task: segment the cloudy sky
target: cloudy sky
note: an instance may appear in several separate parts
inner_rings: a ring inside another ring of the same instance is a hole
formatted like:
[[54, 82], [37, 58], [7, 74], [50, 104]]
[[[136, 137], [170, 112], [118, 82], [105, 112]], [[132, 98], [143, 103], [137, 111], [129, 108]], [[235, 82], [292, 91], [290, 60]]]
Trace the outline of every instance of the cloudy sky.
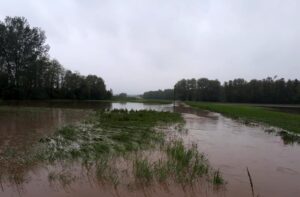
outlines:
[[97, 74], [104, 79], [108, 87], [113, 89], [114, 93], [126, 92], [130, 94], [137, 94], [149, 90], [162, 89], [172, 87], [175, 82], [183, 78], [196, 78], [205, 77], [222, 81], [240, 77], [247, 79], [260, 78], [277, 75], [286, 78], [300, 78], [300, 0], [294, 0], [191, 0], [187, 1], [179, 0], [91, 0], [87, 1], [79, 0], [0, 0], [0, 21], [7, 16], [25, 16], [31, 25], [41, 27], [46, 33], [51, 56], [59, 60], [66, 68], [85, 74]]

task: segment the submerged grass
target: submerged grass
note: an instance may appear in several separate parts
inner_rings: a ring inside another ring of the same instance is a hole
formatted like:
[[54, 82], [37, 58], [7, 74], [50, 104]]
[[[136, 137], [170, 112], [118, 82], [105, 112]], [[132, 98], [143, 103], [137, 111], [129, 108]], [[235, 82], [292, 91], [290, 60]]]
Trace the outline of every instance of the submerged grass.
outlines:
[[[18, 158], [15, 163], [20, 163], [24, 170], [36, 163], [41, 162], [54, 165], [60, 162], [64, 163], [75, 162], [80, 164], [100, 182], [110, 183], [116, 186], [123, 180], [122, 176], [131, 177], [138, 183], [147, 184], [166, 182], [170, 180], [180, 184], [192, 184], [203, 178], [213, 184], [219, 185], [224, 182], [219, 172], [212, 169], [204, 155], [198, 152], [196, 145], [187, 148], [182, 141], [176, 138], [172, 140], [166, 140], [166, 134], [159, 128], [173, 126], [177, 123], [176, 129], [180, 128], [184, 121], [180, 114], [168, 112], [144, 111], [110, 110], [112, 111], [99, 111], [92, 114], [90, 118], [79, 124], [66, 126], [60, 129], [53, 135], [41, 139], [38, 145], [34, 147], [30, 153], [17, 157], [14, 151], [7, 151], [6, 156], [0, 153], [0, 162], [4, 157], [8, 160], [11, 158]], [[48, 178], [50, 182], [56, 182], [60, 183], [64, 186], [74, 181], [73, 174], [57, 172], [50, 172]], [[144, 156], [137, 156], [145, 151], [154, 150], [159, 150], [160, 157], [154, 160]], [[123, 167], [118, 166], [120, 159], [130, 165]], [[16, 182], [22, 182], [20, 178], [16, 177]], [[0, 171], [0, 178], [3, 174]]]
[[196, 182], [202, 178], [209, 180], [212, 184], [217, 185], [223, 184], [224, 182], [219, 171], [212, 169], [204, 155], [199, 153], [195, 145], [192, 145], [192, 147], [185, 147], [182, 140], [178, 140], [169, 141], [164, 149], [167, 158], [157, 160], [152, 162], [146, 158], [137, 158], [134, 162], [134, 170], [135, 176], [139, 183], [149, 184], [154, 180], [159, 183], [169, 181], [167, 180], [172, 180], [179, 184], [184, 185], [191, 185]]
[[263, 123], [283, 129], [292, 132], [300, 134], [300, 114], [294, 114], [270, 110], [266, 108], [246, 105], [238, 104], [215, 103], [197, 102], [185, 102], [189, 105], [195, 108], [197, 108], [217, 112], [229, 117], [237, 119], [241, 119], [247, 122], [256, 122]]
[[54, 136], [41, 139], [41, 142], [44, 142], [46, 150], [43, 153], [43, 157], [47, 160], [53, 161], [59, 159], [72, 159], [95, 160], [100, 157], [105, 153], [120, 154], [124, 154], [129, 152], [141, 150], [153, 147], [157, 144], [164, 141], [164, 133], [156, 131], [155, 127], [163, 124], [165, 125], [175, 123], [183, 123], [183, 120], [180, 114], [167, 112], [144, 111], [111, 110], [113, 111], [100, 111], [95, 113], [90, 119], [79, 125], [75, 126], [67, 126], [60, 129]]

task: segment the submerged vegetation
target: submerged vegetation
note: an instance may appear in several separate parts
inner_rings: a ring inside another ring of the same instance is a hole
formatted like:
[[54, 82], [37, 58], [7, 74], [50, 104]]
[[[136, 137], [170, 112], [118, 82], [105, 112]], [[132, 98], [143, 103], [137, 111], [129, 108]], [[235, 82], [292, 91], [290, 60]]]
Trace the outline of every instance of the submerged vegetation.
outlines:
[[233, 104], [217, 103], [193, 102], [185, 102], [189, 105], [196, 108], [217, 112], [229, 117], [237, 119], [241, 119], [247, 122], [255, 122], [264, 123], [268, 125], [277, 127], [283, 129], [287, 131], [292, 132], [299, 134], [300, 132], [300, 114], [293, 114], [281, 112], [270, 110], [266, 108], [246, 105]]
[[[188, 184], [192, 184], [204, 177], [209, 181], [215, 185], [219, 185], [224, 183], [223, 179], [218, 171], [213, 170], [209, 165], [207, 160], [203, 154], [199, 153], [195, 145], [191, 147], [185, 147], [181, 140], [175, 140], [167, 143], [163, 150], [164, 155], [165, 157], [152, 162], [148, 158], [136, 159], [134, 162], [134, 174], [139, 183], [148, 184], [154, 180], [160, 183], [169, 180], [175, 181], [176, 183], [185, 185]], [[218, 173], [218, 181], [215, 181], [215, 174]]]
[[[49, 172], [48, 178], [51, 183], [57, 182], [63, 185], [71, 184], [76, 178], [76, 170], [73, 164], [80, 165], [86, 170], [86, 174], [90, 175], [100, 182], [114, 185], [125, 184], [151, 185], [156, 183], [169, 182], [180, 184], [193, 184], [200, 180], [216, 185], [222, 184], [223, 180], [219, 172], [212, 169], [204, 155], [198, 152], [196, 145], [190, 147], [185, 145], [175, 134], [170, 136], [166, 133], [181, 130], [184, 122], [180, 114], [176, 113], [151, 111], [141, 110], [142, 111], [114, 110], [110, 111], [102, 110], [94, 113], [86, 120], [79, 124], [65, 126], [52, 135], [41, 139], [30, 150], [18, 155], [12, 151], [8, 151], [4, 154], [0, 153], [0, 161], [3, 168], [0, 174], [2, 179], [11, 180], [15, 183], [21, 184], [25, 180], [26, 172], [38, 164], [54, 166], [59, 165], [58, 171], [53, 171]], [[11, 165], [12, 157], [15, 165]]]
[[96, 159], [105, 153], [120, 154], [132, 151], [136, 151], [152, 147], [156, 144], [164, 141], [164, 134], [161, 132], [157, 132], [154, 127], [163, 123], [164, 125], [183, 121], [180, 114], [166, 112], [144, 111], [111, 110], [113, 111], [97, 111], [92, 117], [81, 124], [63, 127], [53, 136], [41, 139], [41, 140], [46, 146], [46, 153], [42, 155], [48, 160], [53, 160], [70, 158], [72, 159], [77, 158], [90, 160], [91, 159]]

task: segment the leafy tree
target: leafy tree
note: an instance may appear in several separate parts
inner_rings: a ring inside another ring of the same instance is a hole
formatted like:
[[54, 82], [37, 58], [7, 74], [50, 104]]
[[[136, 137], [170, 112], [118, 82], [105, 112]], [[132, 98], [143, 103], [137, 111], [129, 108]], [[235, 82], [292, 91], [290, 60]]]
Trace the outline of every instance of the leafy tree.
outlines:
[[[222, 101], [229, 102], [264, 103], [295, 103], [300, 104], [300, 83], [298, 79], [285, 81], [283, 78], [279, 79], [268, 77], [261, 80], [254, 79], [249, 82], [244, 79], [240, 78], [224, 82], [223, 87], [218, 80], [210, 80], [206, 78], [201, 78], [197, 80], [193, 79], [183, 79], [179, 81], [175, 84], [175, 92], [176, 99], [182, 100], [205, 101]], [[163, 97], [165, 91], [159, 90], [157, 91], [153, 91], [145, 92], [143, 96], [144, 98], [163, 99], [173, 99], [173, 96], [167, 97]], [[174, 91], [170, 89], [170, 95]]]
[[165, 90], [149, 91], [144, 93], [143, 96], [144, 99], [163, 99], [172, 100], [174, 97], [174, 93], [173, 89], [165, 89]]
[[45, 44], [46, 38], [45, 33], [39, 28], [30, 26], [27, 20], [23, 17], [6, 17], [4, 21], [0, 21], [0, 98], [5, 99], [53, 99], [57, 98], [64, 99], [104, 99], [111, 98], [112, 94], [112, 91], [107, 91], [103, 79], [94, 75], [90, 75], [86, 77], [70, 71], [65, 71], [64, 67], [56, 59], [50, 59], [48, 54], [49, 46]]

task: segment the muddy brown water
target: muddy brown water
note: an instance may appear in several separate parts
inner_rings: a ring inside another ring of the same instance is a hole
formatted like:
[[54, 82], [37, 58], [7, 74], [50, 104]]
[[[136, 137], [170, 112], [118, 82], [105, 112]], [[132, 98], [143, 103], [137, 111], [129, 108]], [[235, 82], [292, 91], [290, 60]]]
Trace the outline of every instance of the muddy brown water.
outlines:
[[[198, 149], [206, 155], [213, 167], [219, 169], [227, 183], [221, 191], [198, 187], [192, 188], [183, 188], [173, 185], [155, 185], [146, 188], [132, 189], [125, 186], [115, 187], [96, 184], [87, 177], [74, 178], [74, 182], [67, 186], [62, 182], [50, 183], [48, 177], [49, 167], [35, 166], [28, 170], [25, 182], [19, 185], [5, 182], [0, 185], [0, 197], [21, 196], [31, 197], [46, 196], [66, 197], [71, 196], [151, 196], [231, 196], [235, 197], [246, 196], [252, 196], [249, 180], [246, 169], [250, 171], [254, 187], [255, 194], [261, 196], [272, 196], [276, 197], [287, 196], [300, 196], [300, 146], [296, 143], [287, 145], [281, 138], [274, 133], [266, 133], [264, 126], [249, 126], [223, 116], [219, 114], [185, 108], [177, 108], [176, 110], [182, 113], [186, 123], [185, 127], [189, 133], [181, 136], [187, 144], [197, 143]], [[26, 104], [0, 106], [0, 152], [5, 147], [16, 147], [21, 149], [25, 148], [45, 134], [51, 134], [58, 126], [79, 121], [93, 109], [92, 104], [85, 104], [81, 109], [79, 104], [71, 104], [71, 107], [60, 107], [57, 103], [53, 106], [39, 104], [38, 107]], [[108, 103], [102, 105], [97, 103], [96, 109], [102, 108], [145, 109], [173, 111], [172, 105], [152, 105], [137, 103]]]

